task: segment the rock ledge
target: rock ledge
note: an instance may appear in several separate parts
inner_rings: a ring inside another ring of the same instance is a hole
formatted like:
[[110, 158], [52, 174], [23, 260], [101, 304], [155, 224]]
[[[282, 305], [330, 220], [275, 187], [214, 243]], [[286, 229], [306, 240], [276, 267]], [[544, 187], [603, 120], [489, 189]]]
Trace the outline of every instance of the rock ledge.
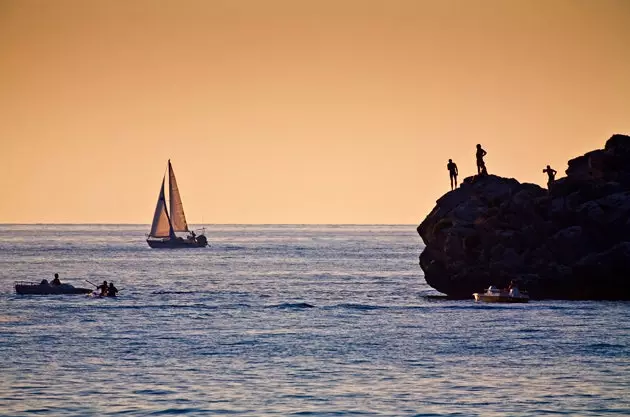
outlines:
[[420, 265], [430, 286], [452, 298], [469, 298], [490, 285], [505, 286], [512, 280], [518, 280], [522, 288], [527, 289], [532, 299], [600, 299], [630, 300], [630, 136], [614, 135], [606, 143], [604, 149], [592, 151], [568, 162], [567, 176], [556, 181], [549, 192], [539, 186], [492, 175], [467, 177], [458, 189], [447, 193], [438, 200], [435, 207], [417, 229], [426, 246], [420, 257]]

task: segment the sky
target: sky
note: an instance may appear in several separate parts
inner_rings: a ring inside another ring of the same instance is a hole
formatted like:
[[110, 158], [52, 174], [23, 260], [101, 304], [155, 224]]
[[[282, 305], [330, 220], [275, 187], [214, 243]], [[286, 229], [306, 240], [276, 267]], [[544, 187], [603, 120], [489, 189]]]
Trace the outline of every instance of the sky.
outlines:
[[299, 0], [18, 0], [0, 0], [0, 154], [2, 158], [0, 223], [150, 223], [168, 158], [172, 161], [189, 223], [419, 224], [450, 186], [446, 164], [450, 157], [458, 164], [461, 179], [475, 172], [475, 145], [480, 142], [486, 151], [488, 172], [545, 186], [547, 178], [541, 171], [548, 163], [563, 175], [569, 159], [601, 147], [613, 133], [630, 133], [630, 1], [620, 0]]

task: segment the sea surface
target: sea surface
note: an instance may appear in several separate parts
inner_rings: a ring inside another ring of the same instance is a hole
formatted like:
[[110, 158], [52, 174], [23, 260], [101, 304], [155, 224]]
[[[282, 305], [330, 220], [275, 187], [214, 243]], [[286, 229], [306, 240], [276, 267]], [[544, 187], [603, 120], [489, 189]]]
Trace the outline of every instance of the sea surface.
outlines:
[[[209, 225], [206, 230], [211, 248], [178, 250], [151, 250], [144, 241], [148, 225], [0, 225], [0, 416], [166, 416], [170, 415], [331, 416], [457, 416], [630, 415], [630, 302], [533, 301], [523, 305], [480, 305], [471, 300], [453, 301], [431, 297], [439, 294], [426, 285], [417, 261], [422, 244], [413, 226], [299, 226]], [[89, 282], [114, 281], [120, 292], [117, 299], [89, 298], [85, 295], [25, 296], [14, 294], [13, 281], [51, 279], [57, 271], [62, 281], [90, 288]]]

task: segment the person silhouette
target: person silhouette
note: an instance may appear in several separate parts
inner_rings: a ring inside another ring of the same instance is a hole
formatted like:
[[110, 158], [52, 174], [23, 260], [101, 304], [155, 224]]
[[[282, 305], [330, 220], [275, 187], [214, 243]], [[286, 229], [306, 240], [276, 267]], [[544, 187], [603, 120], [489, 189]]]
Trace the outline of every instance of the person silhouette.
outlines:
[[548, 175], [548, 181], [547, 183], [549, 191], [550, 189], [552, 184], [555, 180], [555, 176], [557, 173], [557, 171], [551, 168], [550, 165], [546, 165], [548, 166], [544, 169], [543, 168], [543, 173], [547, 173]]
[[118, 291], [119, 290], [115, 287], [113, 282], [110, 282], [108, 287], [107, 290], [107, 296], [110, 297], [116, 297], [116, 295]]
[[61, 285], [61, 282], [60, 282], [58, 273], [55, 273], [54, 275], [54, 279], [52, 280], [51, 285]]
[[107, 295], [108, 285], [107, 281], [103, 281], [103, 283], [96, 288], [100, 290], [100, 296], [105, 296]]
[[477, 144], [476, 147], [477, 148], [476, 153], [476, 160], [478, 172], [478, 175], [485, 174], [483, 175], [487, 174], [487, 170], [485, 165], [485, 161], [483, 159], [486, 154], [487, 156], [487, 152], [483, 149], [482, 148], [480, 144]]
[[457, 166], [451, 159], [448, 160], [447, 168], [449, 172], [451, 186], [451, 190], [458, 187], [457, 186], [457, 182], [458, 170]]

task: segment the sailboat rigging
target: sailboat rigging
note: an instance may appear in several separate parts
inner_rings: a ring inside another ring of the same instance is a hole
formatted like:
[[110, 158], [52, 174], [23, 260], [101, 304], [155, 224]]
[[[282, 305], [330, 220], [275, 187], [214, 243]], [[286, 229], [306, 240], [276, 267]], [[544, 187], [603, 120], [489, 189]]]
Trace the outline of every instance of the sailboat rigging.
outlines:
[[[207, 239], [202, 232], [199, 236], [189, 229], [185, 216], [182, 202], [174, 172], [170, 160], [168, 162], [168, 177], [169, 205], [168, 210], [165, 195], [165, 191], [166, 173], [163, 178], [157, 202], [149, 235], [147, 242], [151, 248], [181, 248], [204, 247], [208, 245]], [[176, 235], [176, 232], [185, 232], [189, 233], [185, 239]]]

